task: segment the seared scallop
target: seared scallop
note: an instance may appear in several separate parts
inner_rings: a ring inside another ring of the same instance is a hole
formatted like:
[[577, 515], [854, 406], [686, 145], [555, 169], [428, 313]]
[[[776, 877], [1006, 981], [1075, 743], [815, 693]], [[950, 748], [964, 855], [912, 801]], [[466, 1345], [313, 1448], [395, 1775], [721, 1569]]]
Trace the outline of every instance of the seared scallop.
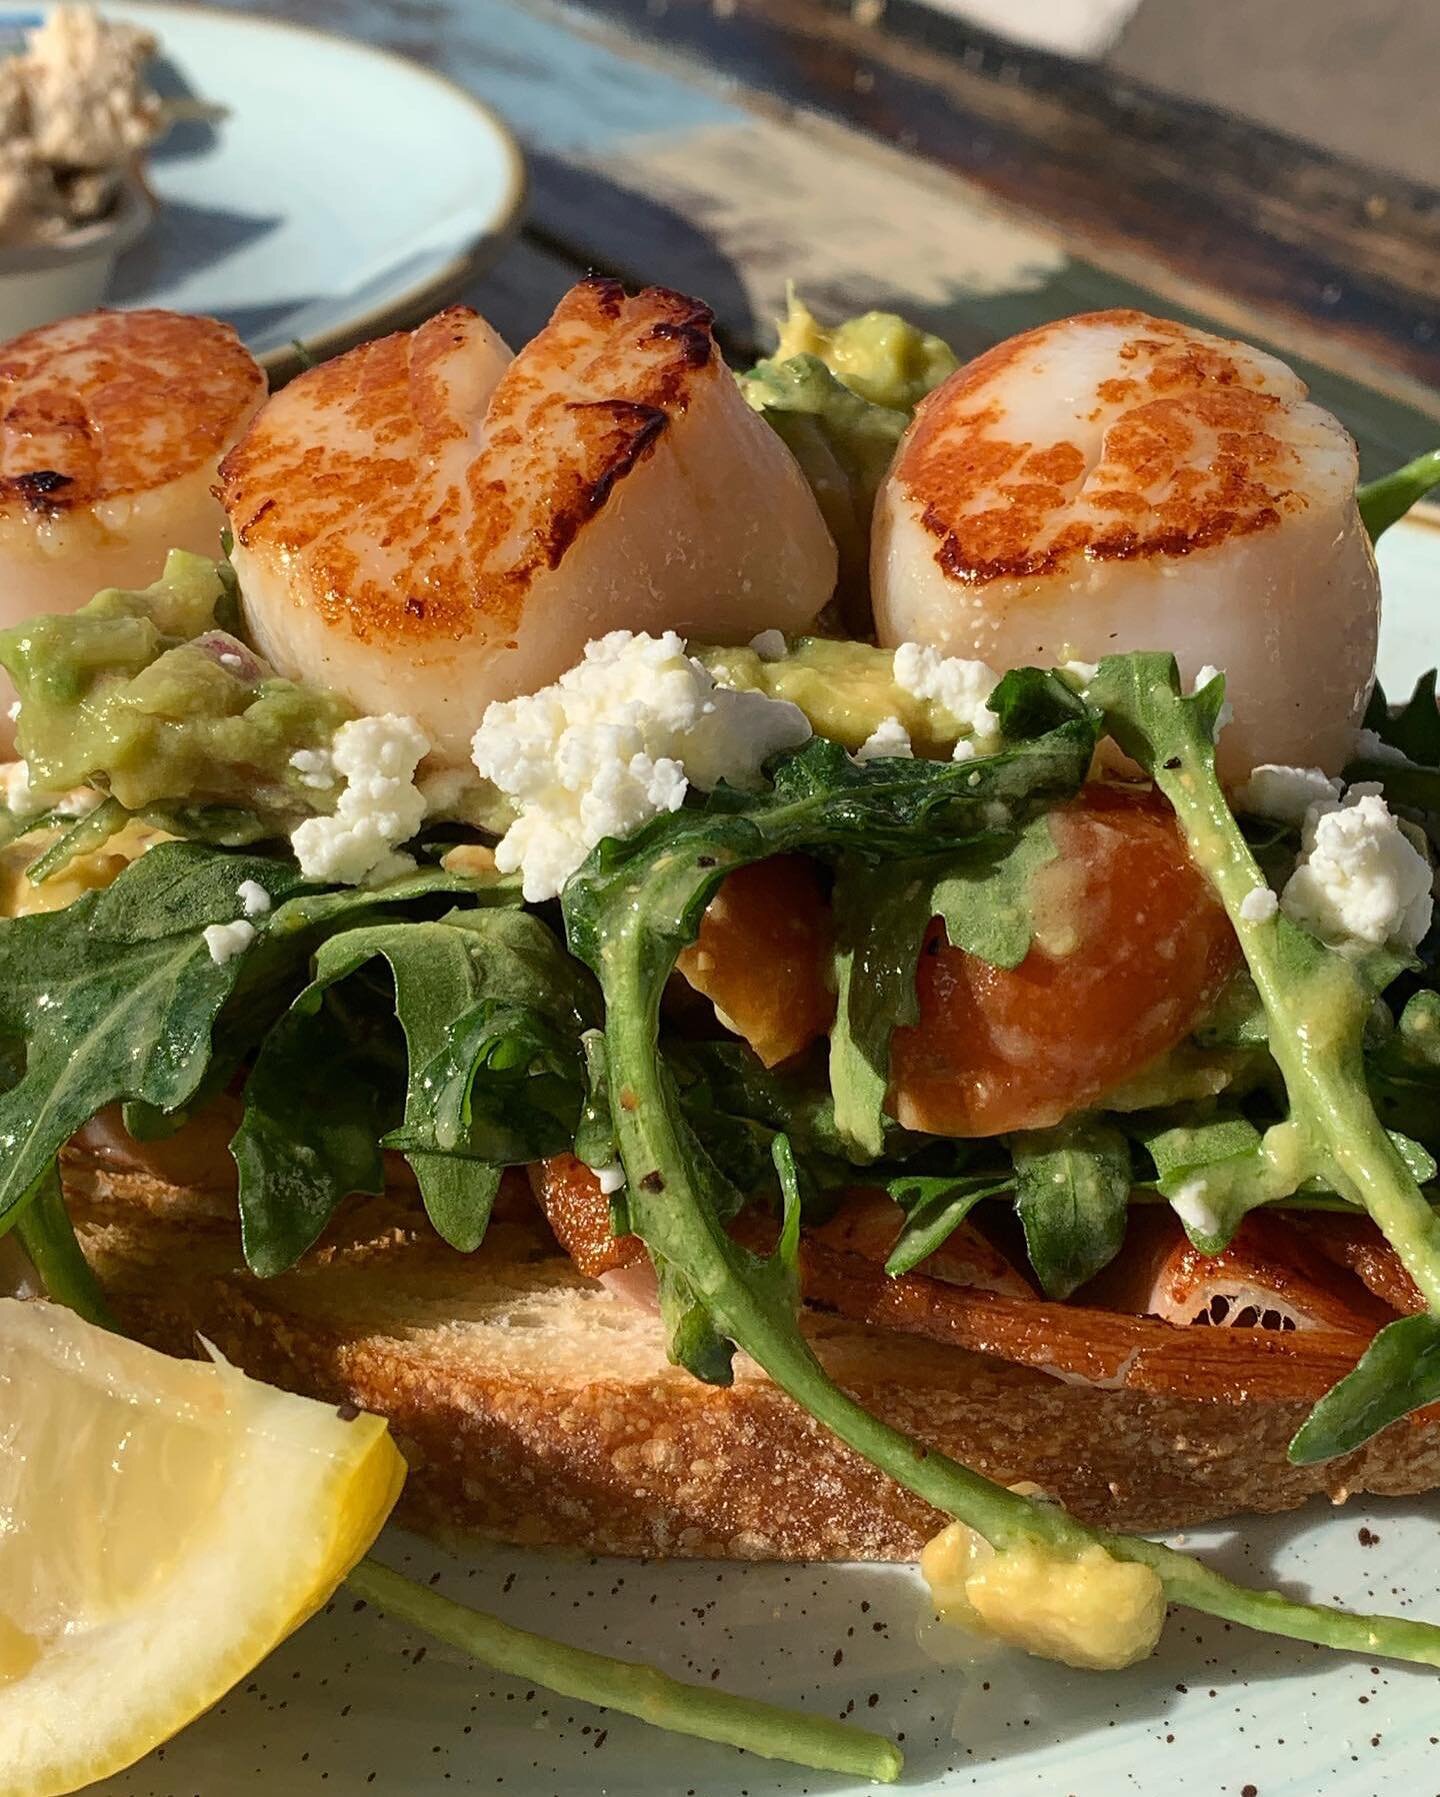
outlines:
[[539, 689], [579, 660], [586, 642], [619, 627], [742, 642], [766, 627], [798, 632], [813, 621], [834, 589], [836, 552], [797, 464], [761, 419], [744, 403], [714, 341], [707, 308], [661, 288], [628, 298], [616, 283], [592, 279], [572, 290], [545, 329], [516, 358], [473, 310], [454, 306], [411, 333], [382, 338], [303, 375], [271, 400], [222, 467], [222, 496], [231, 520], [246, 619], [258, 645], [282, 672], [327, 683], [365, 711], [405, 711], [420, 721], [439, 759], [460, 763], [488, 703]]
[[[241, 433], [265, 396], [265, 376], [229, 326], [207, 319], [150, 310], [90, 313], [36, 329], [0, 347], [0, 626], [10, 626], [42, 612], [72, 611], [105, 586], [138, 587], [157, 579], [170, 547], [218, 555], [224, 515], [211, 490], [220, 458]], [[9, 724], [0, 722], [7, 748]]]
[[1172, 650], [1191, 680], [1207, 665], [1224, 670], [1236, 717], [1220, 741], [1221, 772], [1237, 780], [1259, 761], [1341, 768], [1373, 680], [1379, 613], [1379, 578], [1355, 502], [1357, 458], [1351, 438], [1286, 365], [1254, 348], [1134, 311], [1109, 311], [1062, 320], [1004, 342], [951, 376], [924, 401], [878, 497], [871, 578], [880, 641], [888, 645], [913, 640], [1002, 668], [1139, 649]]

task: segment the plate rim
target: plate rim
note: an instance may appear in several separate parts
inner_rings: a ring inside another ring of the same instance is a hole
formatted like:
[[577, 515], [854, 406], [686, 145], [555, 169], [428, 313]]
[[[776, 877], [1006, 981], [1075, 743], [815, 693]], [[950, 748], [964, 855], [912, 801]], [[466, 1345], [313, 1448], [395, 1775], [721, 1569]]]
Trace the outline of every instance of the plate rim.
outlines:
[[[373, 42], [272, 15], [183, 0], [120, 0], [117, 12], [194, 17], [232, 27], [320, 42], [391, 66], [403, 76], [436, 86], [478, 118], [490, 132], [504, 162], [504, 190], [494, 219], [440, 267], [384, 303], [353, 314], [304, 340], [304, 348], [319, 361], [389, 331], [405, 327], [440, 307], [496, 259], [520, 226], [528, 199], [529, 181], [526, 159], [518, 138], [501, 114], [454, 79], [409, 56]], [[275, 387], [307, 365], [288, 343], [255, 355]]]

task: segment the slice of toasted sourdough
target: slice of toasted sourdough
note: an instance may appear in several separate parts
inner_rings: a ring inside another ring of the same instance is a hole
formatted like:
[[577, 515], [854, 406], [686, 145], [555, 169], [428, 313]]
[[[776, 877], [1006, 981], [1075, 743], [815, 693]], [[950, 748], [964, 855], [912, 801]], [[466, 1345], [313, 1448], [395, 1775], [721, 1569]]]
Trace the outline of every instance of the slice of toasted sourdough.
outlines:
[[[412, 1467], [401, 1514], [419, 1528], [618, 1554], [796, 1559], [911, 1559], [938, 1525], [937, 1515], [839, 1443], [741, 1356], [732, 1388], [707, 1387], [667, 1363], [659, 1320], [574, 1270], [524, 1201], [503, 1211], [477, 1255], [451, 1252], [431, 1232], [411, 1193], [353, 1201], [297, 1270], [264, 1282], [244, 1270], [231, 1193], [207, 1185], [177, 1184], [71, 1152], [65, 1185], [83, 1245], [123, 1325], [156, 1347], [185, 1356], [204, 1338], [250, 1373], [298, 1391], [388, 1416]], [[1440, 1485], [1440, 1427], [1399, 1423], [1358, 1454], [1314, 1468], [1291, 1467], [1284, 1449], [1309, 1404], [1255, 1393], [1230, 1401], [1095, 1388], [954, 1347], [810, 1312], [806, 1329], [833, 1377], [881, 1416], [1003, 1483], [1032, 1479], [1085, 1519], [1125, 1528], [1171, 1528], [1247, 1511], [1286, 1510], [1317, 1494], [1412, 1494]]]

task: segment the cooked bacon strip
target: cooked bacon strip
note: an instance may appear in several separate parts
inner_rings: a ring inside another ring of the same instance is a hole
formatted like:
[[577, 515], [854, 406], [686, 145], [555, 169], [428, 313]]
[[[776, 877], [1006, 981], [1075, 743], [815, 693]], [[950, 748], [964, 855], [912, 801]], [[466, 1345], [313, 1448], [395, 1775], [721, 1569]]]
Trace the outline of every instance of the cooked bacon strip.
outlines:
[[[1152, 1317], [967, 1287], [943, 1276], [914, 1272], [895, 1279], [884, 1273], [875, 1196], [864, 1194], [854, 1223], [833, 1221], [801, 1238], [800, 1267], [804, 1299], [855, 1321], [908, 1333], [1079, 1381], [1106, 1387], [1213, 1401], [1313, 1401], [1354, 1366], [1379, 1323], [1351, 1328], [1186, 1328]], [[595, 1278], [636, 1264], [645, 1254], [638, 1238], [610, 1239], [607, 1209], [591, 1171], [571, 1156], [559, 1156], [531, 1169], [532, 1187], [558, 1238], [582, 1271]], [[774, 1241], [769, 1221], [750, 1215], [740, 1221], [742, 1236], [757, 1249]]]
[[1313, 1330], [1291, 1332], [1181, 1328], [1154, 1318], [1125, 1316], [1092, 1308], [962, 1289], [914, 1272], [895, 1279], [859, 1256], [839, 1253], [801, 1238], [801, 1276], [805, 1297], [852, 1320], [913, 1334], [1044, 1371], [1058, 1377], [1113, 1388], [1212, 1401], [1313, 1401], [1352, 1368], [1368, 1344], [1369, 1335]]
[[1337, 1264], [1350, 1269], [1366, 1288], [1393, 1310], [1402, 1314], [1417, 1314], [1425, 1309], [1425, 1302], [1399, 1258], [1368, 1217], [1318, 1212], [1297, 1215], [1295, 1220], [1320, 1253]]
[[[1034, 1299], [1032, 1285], [976, 1227], [967, 1221], [955, 1230], [941, 1248], [920, 1263], [918, 1270], [936, 1280], [971, 1289], [989, 1291], [1020, 1299]], [[830, 1249], [855, 1254], [870, 1262], [885, 1263], [900, 1231], [904, 1216], [899, 1206], [880, 1193], [850, 1194], [828, 1221], [806, 1232], [808, 1239]]]
[[1285, 1331], [1318, 1329], [1369, 1335], [1393, 1318], [1393, 1311], [1334, 1260], [1325, 1256], [1291, 1218], [1257, 1211], [1246, 1217], [1227, 1249], [1208, 1257], [1191, 1245], [1174, 1216], [1162, 1211], [1133, 1227], [1124, 1254], [1085, 1296], [1120, 1312], [1156, 1316], [1167, 1322]]
[[535, 1164], [529, 1170], [532, 1191], [555, 1236], [582, 1274], [592, 1279], [646, 1260], [645, 1246], [637, 1236], [614, 1237], [611, 1233], [609, 1206], [593, 1171], [575, 1156], [564, 1153]]

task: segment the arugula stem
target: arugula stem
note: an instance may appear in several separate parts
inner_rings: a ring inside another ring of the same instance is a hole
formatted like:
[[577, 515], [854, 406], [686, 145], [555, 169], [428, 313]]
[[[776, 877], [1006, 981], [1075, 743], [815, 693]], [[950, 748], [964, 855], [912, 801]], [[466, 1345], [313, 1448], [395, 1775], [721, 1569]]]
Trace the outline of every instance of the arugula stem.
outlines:
[[[627, 1181], [631, 1224], [653, 1252], [681, 1272], [718, 1324], [785, 1392], [844, 1442], [917, 1496], [976, 1530], [999, 1550], [1025, 1541], [1066, 1557], [1096, 1543], [1118, 1559], [1146, 1564], [1158, 1574], [1169, 1601], [1260, 1630], [1335, 1648], [1440, 1666], [1440, 1627], [1401, 1619], [1340, 1611], [1241, 1586], [1182, 1553], [1147, 1540], [1088, 1527], [1064, 1511], [1012, 1492], [881, 1421], [839, 1388], [820, 1365], [799, 1328], [795, 1309], [776, 1302], [771, 1263], [760, 1263], [732, 1240], [695, 1189], [682, 1117], [659, 1060], [658, 998], [672, 958], [664, 930], [647, 921], [647, 907], [631, 903], [607, 934], [602, 953], [613, 1114]], [[665, 905], [660, 912], [674, 918], [686, 907]]]
[[1401, 518], [1430, 491], [1440, 485], [1440, 449], [1423, 454], [1397, 470], [1357, 488], [1357, 499], [1362, 520], [1373, 543], [1387, 529]]
[[498, 1672], [534, 1683], [559, 1694], [631, 1715], [656, 1727], [745, 1750], [763, 1757], [890, 1784], [899, 1776], [904, 1761], [900, 1750], [884, 1737], [822, 1717], [806, 1716], [763, 1702], [677, 1681], [657, 1669], [558, 1643], [451, 1600], [366, 1557], [350, 1572], [347, 1582], [354, 1592], [395, 1618], [457, 1648]]
[[1193, 736], [1169, 759], [1179, 765], [1155, 764], [1153, 776], [1175, 811], [1197, 865], [1204, 871], [1229, 914], [1270, 1023], [1269, 1046], [1284, 1078], [1292, 1109], [1312, 1117], [1322, 1137], [1331, 1179], [1340, 1196], [1362, 1204], [1394, 1248], [1434, 1314], [1440, 1314], [1440, 1221], [1381, 1123], [1368, 1094], [1361, 1055], [1362, 1029], [1373, 998], [1354, 965], [1317, 943], [1309, 977], [1297, 980], [1278, 951], [1280, 934], [1297, 928], [1281, 915], [1253, 923], [1244, 916], [1244, 901], [1265, 881], [1222, 794], [1208, 747]]
[[118, 1327], [92, 1271], [77, 1241], [65, 1204], [58, 1172], [53, 1164], [32, 1189], [32, 1197], [19, 1209], [15, 1224], [16, 1234], [31, 1260], [49, 1298], [73, 1310], [86, 1321], [113, 1332]]

